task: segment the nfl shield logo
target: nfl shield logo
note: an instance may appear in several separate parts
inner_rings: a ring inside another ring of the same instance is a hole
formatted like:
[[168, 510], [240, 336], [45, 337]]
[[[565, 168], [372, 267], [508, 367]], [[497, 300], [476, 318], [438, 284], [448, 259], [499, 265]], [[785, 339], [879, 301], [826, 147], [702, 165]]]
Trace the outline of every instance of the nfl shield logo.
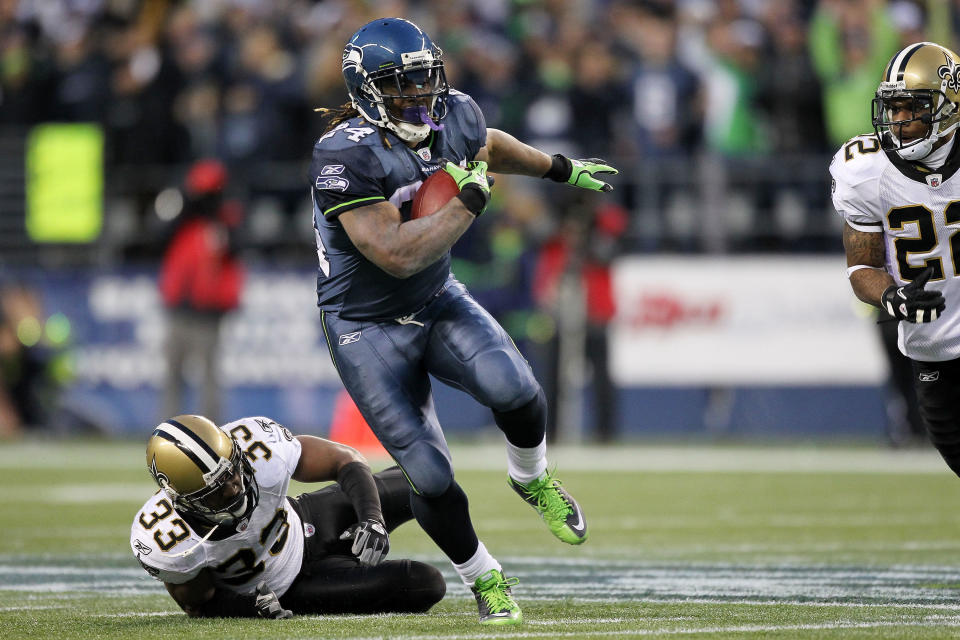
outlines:
[[938, 188], [942, 183], [942, 174], [931, 174], [926, 177], [926, 181], [929, 186], [933, 188]]
[[417, 150], [416, 153], [425, 161], [430, 161], [432, 156], [431, 152], [429, 147], [425, 147]]

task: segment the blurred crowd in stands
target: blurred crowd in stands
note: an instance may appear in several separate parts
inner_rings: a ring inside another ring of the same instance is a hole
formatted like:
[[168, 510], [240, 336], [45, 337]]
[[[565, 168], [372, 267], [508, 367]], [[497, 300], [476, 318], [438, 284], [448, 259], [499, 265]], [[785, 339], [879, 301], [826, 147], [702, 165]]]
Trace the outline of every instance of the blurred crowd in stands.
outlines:
[[[733, 251], [837, 249], [825, 192], [824, 156], [850, 136], [870, 130], [869, 101], [886, 59], [904, 43], [927, 38], [952, 46], [960, 3], [950, 0], [414, 0], [7, 0], [0, 2], [0, 124], [27, 125], [48, 120], [101, 122], [107, 133], [107, 164], [115, 168], [182, 166], [198, 158], [217, 157], [248, 182], [253, 196], [273, 196], [262, 209], [290, 216], [305, 208], [301, 164], [323, 126], [312, 107], [341, 105], [345, 97], [339, 62], [344, 42], [358, 26], [380, 15], [406, 16], [421, 25], [443, 47], [451, 84], [475, 97], [491, 125], [555, 151], [616, 160], [624, 171], [618, 187], [620, 203], [634, 215], [625, 238], [627, 250]], [[262, 221], [260, 232], [285, 228], [285, 218]], [[151, 193], [133, 193], [140, 210], [149, 207]], [[264, 162], [282, 168], [263, 181]]]

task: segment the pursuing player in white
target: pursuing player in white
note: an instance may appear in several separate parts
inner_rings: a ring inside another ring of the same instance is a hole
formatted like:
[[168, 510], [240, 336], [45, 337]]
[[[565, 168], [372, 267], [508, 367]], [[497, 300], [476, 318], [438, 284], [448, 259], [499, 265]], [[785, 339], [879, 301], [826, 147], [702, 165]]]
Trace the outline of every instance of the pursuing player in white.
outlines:
[[899, 325], [899, 348], [912, 362], [920, 411], [932, 441], [954, 473], [960, 474], [960, 235], [960, 152], [955, 133], [960, 120], [960, 60], [955, 53], [930, 41], [912, 44], [894, 55], [885, 70], [872, 104], [875, 135], [861, 135], [847, 142], [834, 157], [830, 166], [834, 206], [845, 221], [843, 236], [850, 282], [857, 297], [886, 311]]
[[[147, 444], [147, 466], [160, 488], [134, 517], [130, 539], [132, 551], [146, 571], [164, 583], [172, 598], [192, 617], [247, 617], [288, 618], [294, 613], [369, 613], [426, 611], [445, 595], [445, 582], [438, 570], [427, 564], [406, 560], [383, 561], [389, 549], [389, 531], [412, 518], [408, 484], [397, 466], [373, 475], [362, 456], [352, 448], [312, 436], [293, 436], [287, 429], [264, 417], [245, 418], [219, 427], [204, 417], [184, 415], [166, 420], [155, 428]], [[304, 482], [336, 480], [337, 484], [293, 498], [286, 497], [291, 478]]]

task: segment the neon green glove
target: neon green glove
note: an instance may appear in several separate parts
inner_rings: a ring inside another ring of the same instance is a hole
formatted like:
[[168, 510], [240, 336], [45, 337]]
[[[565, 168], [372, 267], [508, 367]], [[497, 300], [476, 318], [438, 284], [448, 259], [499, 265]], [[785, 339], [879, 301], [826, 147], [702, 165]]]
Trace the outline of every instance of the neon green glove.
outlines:
[[472, 161], [468, 163], [466, 168], [457, 165], [448, 161], [442, 168], [453, 177], [457, 184], [458, 188], [462, 191], [467, 184], [473, 183], [483, 190], [489, 193], [489, 188], [486, 175], [487, 167], [487, 163], [483, 161]]
[[613, 190], [613, 186], [597, 178], [596, 176], [615, 175], [619, 173], [617, 169], [607, 164], [605, 160], [597, 158], [581, 159], [570, 159], [560, 154], [554, 154], [551, 168], [543, 177], [559, 182], [565, 182], [577, 187], [597, 191], [608, 192]]
[[490, 187], [492, 180], [486, 175], [487, 163], [483, 161], [473, 161], [468, 163], [466, 168], [461, 167], [447, 160], [442, 169], [453, 177], [460, 191], [458, 197], [472, 214], [479, 216], [486, 208], [490, 199]]

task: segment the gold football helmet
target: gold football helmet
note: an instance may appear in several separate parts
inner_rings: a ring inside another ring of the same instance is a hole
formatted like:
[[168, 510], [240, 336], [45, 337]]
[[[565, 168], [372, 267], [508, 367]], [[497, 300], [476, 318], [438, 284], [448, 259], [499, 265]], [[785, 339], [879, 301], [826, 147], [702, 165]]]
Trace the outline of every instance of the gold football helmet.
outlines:
[[[883, 148], [896, 151], [905, 160], [920, 160], [929, 154], [938, 140], [954, 131], [960, 121], [960, 58], [949, 49], [931, 42], [919, 42], [908, 46], [895, 54], [886, 67], [872, 104], [873, 125]], [[901, 140], [902, 127], [918, 120], [926, 125], [926, 135], [907, 141]], [[895, 118], [901, 109], [913, 111], [910, 119]]]
[[[258, 503], [259, 491], [252, 467], [241, 451], [238, 442], [203, 416], [182, 415], [166, 420], [157, 426], [148, 441], [146, 453], [147, 465], [155, 480], [172, 501], [179, 512], [199, 518], [212, 524], [230, 523], [248, 517]], [[240, 490], [235, 495], [227, 493], [227, 486], [240, 482]]]

